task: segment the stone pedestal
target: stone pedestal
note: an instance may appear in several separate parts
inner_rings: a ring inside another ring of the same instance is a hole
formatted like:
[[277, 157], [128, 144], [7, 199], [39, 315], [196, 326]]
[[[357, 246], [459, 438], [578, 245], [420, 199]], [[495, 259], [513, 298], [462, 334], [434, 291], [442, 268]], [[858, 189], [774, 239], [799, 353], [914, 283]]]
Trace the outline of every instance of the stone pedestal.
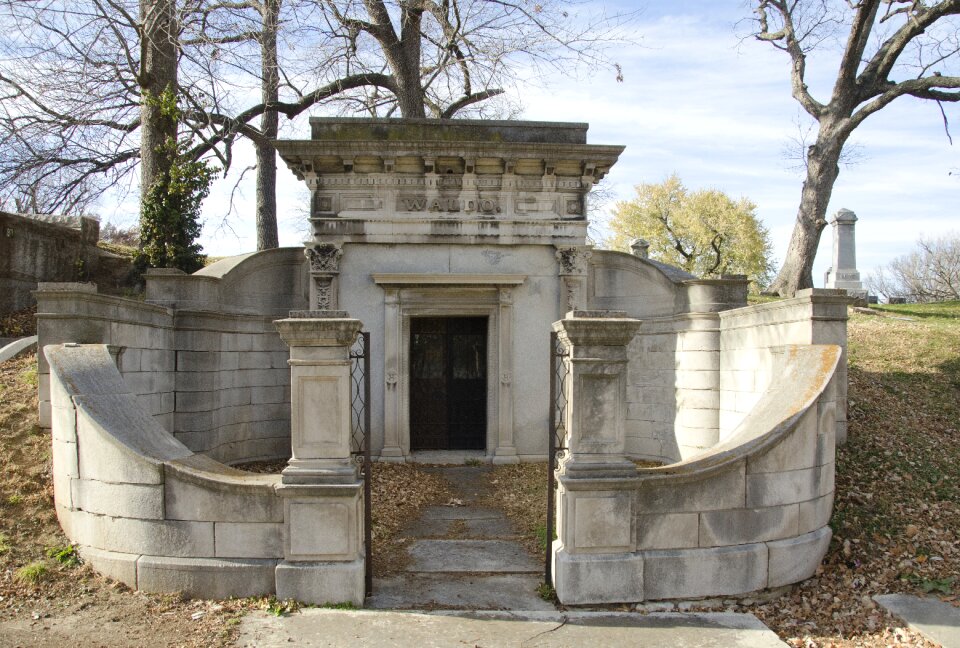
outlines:
[[636, 550], [634, 498], [637, 476], [635, 465], [624, 457], [625, 445], [627, 346], [639, 330], [641, 321], [619, 317], [570, 317], [554, 324], [554, 329], [569, 351], [565, 420], [567, 453], [561, 461], [559, 471], [557, 533], [553, 549], [555, 587], [559, 600], [567, 605], [641, 600], [643, 596], [643, 560]]
[[347, 602], [362, 606], [364, 598], [364, 568], [362, 483], [351, 455], [351, 403], [349, 350], [362, 326], [358, 320], [341, 317], [278, 320], [276, 325], [280, 335], [290, 348], [291, 386], [291, 433], [292, 455], [288, 466], [283, 472], [278, 492], [284, 499], [285, 540], [284, 549], [285, 560], [278, 565], [276, 573], [277, 596], [315, 604]]

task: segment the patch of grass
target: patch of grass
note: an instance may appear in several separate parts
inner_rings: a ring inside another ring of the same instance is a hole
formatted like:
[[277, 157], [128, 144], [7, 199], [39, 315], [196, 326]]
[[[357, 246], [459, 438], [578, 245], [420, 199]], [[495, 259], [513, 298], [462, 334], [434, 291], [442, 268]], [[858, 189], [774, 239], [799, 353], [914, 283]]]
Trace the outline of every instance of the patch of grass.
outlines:
[[35, 584], [41, 581], [47, 573], [48, 569], [45, 563], [41, 561], [36, 561], [19, 568], [15, 573], [15, 579], [22, 583]]
[[75, 547], [70, 544], [65, 546], [52, 546], [47, 548], [46, 555], [61, 564], [67, 566], [74, 566], [79, 565], [81, 561]]
[[21, 380], [32, 387], [36, 388], [38, 385], [38, 375], [36, 367], [31, 367], [23, 372], [21, 375]]
[[928, 578], [911, 572], [911, 574], [906, 575], [904, 579], [916, 586], [925, 593], [938, 593], [946, 595], [952, 594], [952, 584], [956, 581], [956, 577], [935, 578]]
[[273, 596], [266, 598], [262, 606], [267, 612], [277, 617], [281, 617], [295, 612], [302, 608], [300, 603], [293, 599], [287, 599], [282, 601]]
[[955, 320], [960, 319], [960, 301], [947, 301], [943, 302], [927, 303], [921, 304], [875, 305], [871, 307], [881, 311], [899, 315], [924, 319], [934, 319]]
[[22, 495], [18, 493], [10, 494], [6, 499], [7, 504], [11, 506], [18, 506], [23, 503], [24, 499]]
[[479, 466], [483, 465], [483, 461], [477, 458], [467, 458], [464, 462], [466, 466]]
[[747, 297], [748, 305], [764, 304], [782, 300], [782, 297], [775, 295], [768, 295], [749, 293]]
[[348, 610], [353, 610], [358, 609], [352, 602], [347, 601], [343, 602], [333, 603], [325, 603], [320, 607], [325, 609]]
[[553, 603], [559, 603], [554, 587], [542, 581], [537, 587], [537, 594], [542, 600]]
[[11, 547], [10, 547], [7, 535], [4, 533], [0, 533], [0, 555], [6, 554], [10, 551]]

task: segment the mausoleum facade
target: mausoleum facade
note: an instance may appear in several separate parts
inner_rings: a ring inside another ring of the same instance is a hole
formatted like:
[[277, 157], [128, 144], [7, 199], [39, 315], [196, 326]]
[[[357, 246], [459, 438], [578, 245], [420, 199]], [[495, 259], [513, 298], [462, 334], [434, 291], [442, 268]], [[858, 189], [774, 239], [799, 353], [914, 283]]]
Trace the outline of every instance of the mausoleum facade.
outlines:
[[[794, 299], [747, 307], [747, 278], [701, 279], [648, 259], [639, 245], [634, 253], [596, 249], [588, 240], [587, 194], [618, 160], [623, 147], [587, 143], [585, 124], [313, 118], [311, 139], [276, 142], [282, 160], [309, 187], [311, 238], [305, 245], [227, 258], [191, 275], [165, 269], [148, 273], [145, 302], [106, 296], [86, 284], [42, 284], [38, 292], [42, 422], [53, 427], [56, 503], [62, 526], [96, 568], [143, 589], [221, 596], [272, 593], [314, 601], [363, 600], [362, 494], [350, 453], [355, 419], [349, 349], [359, 330], [368, 332], [369, 452], [379, 461], [412, 461], [422, 452], [471, 452], [493, 463], [547, 460], [552, 416], [559, 415], [566, 451], [558, 472], [558, 538], [553, 547], [553, 569], [561, 601], [579, 603], [740, 593], [800, 580], [813, 572], [829, 542], [835, 439], [845, 436], [845, 298], [840, 291], [804, 291]], [[235, 462], [290, 458], [284, 476], [254, 477], [228, 467]], [[557, 361], [550, 330], [565, 348], [562, 412], [549, 386]], [[654, 461], [663, 467], [637, 469], [634, 460]]]

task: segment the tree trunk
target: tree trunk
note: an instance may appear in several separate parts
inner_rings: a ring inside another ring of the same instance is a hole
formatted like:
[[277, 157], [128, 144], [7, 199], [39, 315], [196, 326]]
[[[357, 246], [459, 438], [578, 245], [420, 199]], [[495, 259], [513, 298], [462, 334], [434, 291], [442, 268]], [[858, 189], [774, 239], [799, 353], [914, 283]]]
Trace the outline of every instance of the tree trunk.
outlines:
[[423, 9], [416, 6], [404, 6], [401, 17], [401, 30], [399, 42], [388, 53], [387, 60], [397, 84], [398, 107], [402, 116], [408, 118], [422, 118], [426, 116], [424, 94], [420, 76], [422, 39], [421, 28]]
[[836, 126], [826, 119], [821, 119], [816, 144], [808, 149], [806, 171], [797, 218], [783, 265], [767, 292], [785, 297], [793, 297], [798, 290], [813, 287], [812, 269], [822, 232], [826, 225], [826, 215], [834, 184], [839, 173], [839, 158], [847, 136]]
[[140, 0], [141, 46], [141, 67], [140, 71], [141, 101], [141, 196], [145, 195], [157, 179], [169, 172], [176, 155], [177, 121], [173, 106], [161, 106], [161, 98], [165, 91], [177, 93], [177, 66], [178, 62], [176, 0]]
[[[278, 236], [276, 194], [276, 181], [277, 167], [275, 150], [271, 141], [278, 136], [278, 113], [274, 111], [265, 111], [261, 118], [261, 127], [262, 139], [255, 143], [257, 159], [256, 186], [256, 216], [257, 250], [273, 249], [279, 246]], [[262, 18], [261, 47], [262, 77], [262, 102], [267, 103], [276, 103], [279, 98], [279, 79], [277, 45], [277, 23], [282, 0], [264, 0]]]

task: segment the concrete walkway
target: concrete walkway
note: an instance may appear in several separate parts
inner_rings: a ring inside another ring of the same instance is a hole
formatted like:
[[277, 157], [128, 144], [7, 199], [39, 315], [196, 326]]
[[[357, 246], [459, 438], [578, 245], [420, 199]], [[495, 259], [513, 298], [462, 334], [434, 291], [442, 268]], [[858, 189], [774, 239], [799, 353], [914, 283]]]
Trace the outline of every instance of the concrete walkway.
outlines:
[[280, 619], [262, 612], [244, 617], [237, 645], [246, 648], [313, 647], [330, 646], [358, 648], [389, 646], [400, 648], [422, 648], [468, 646], [472, 648], [555, 648], [577, 646], [592, 648], [781, 648], [787, 645], [752, 615], [728, 613], [700, 614], [663, 613], [650, 614], [594, 612], [440, 612], [428, 614], [379, 611], [344, 611], [321, 609], [309, 609]]
[[875, 601], [890, 612], [904, 621], [909, 627], [945, 648], [960, 648], [960, 609], [938, 599], [899, 594], [875, 595]]
[[374, 580], [374, 594], [367, 602], [366, 608], [383, 609], [454, 609], [552, 611], [554, 606], [540, 598], [536, 591], [542, 579], [542, 564], [519, 544], [515, 530], [502, 511], [480, 505], [488, 490], [486, 477], [492, 468], [488, 466], [461, 466], [424, 466], [424, 470], [439, 473], [448, 481], [453, 492], [450, 505], [429, 507], [401, 533], [415, 540], [408, 547], [408, 565], [404, 572], [391, 578]]

